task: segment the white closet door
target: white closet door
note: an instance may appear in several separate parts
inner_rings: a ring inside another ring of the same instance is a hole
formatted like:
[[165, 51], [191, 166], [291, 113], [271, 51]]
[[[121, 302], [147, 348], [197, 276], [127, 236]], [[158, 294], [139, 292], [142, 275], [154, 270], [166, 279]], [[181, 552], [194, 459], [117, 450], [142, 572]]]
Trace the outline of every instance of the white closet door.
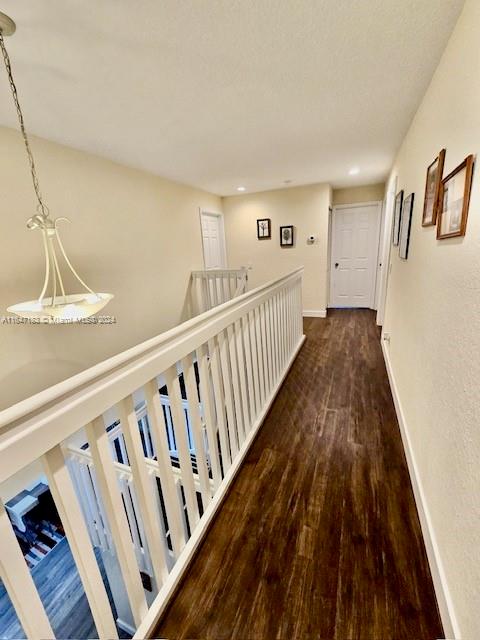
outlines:
[[381, 207], [377, 202], [372, 204], [344, 206], [334, 209], [332, 226], [331, 307], [353, 307], [374, 308]]

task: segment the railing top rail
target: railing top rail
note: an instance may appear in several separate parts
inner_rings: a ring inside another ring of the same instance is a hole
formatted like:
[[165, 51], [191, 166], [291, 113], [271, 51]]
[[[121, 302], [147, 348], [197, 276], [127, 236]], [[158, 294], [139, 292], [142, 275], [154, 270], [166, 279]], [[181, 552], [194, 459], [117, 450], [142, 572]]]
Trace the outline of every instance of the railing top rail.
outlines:
[[[14, 428], [20, 421], [24, 422], [28, 419], [30, 428], [36, 428], [34, 416], [48, 410], [55, 413], [54, 408], [61, 403], [63, 413], [71, 395], [78, 403], [78, 395], [82, 392], [88, 395], [87, 391], [93, 388], [98, 391], [101, 386], [101, 380], [127, 368], [137, 369], [142, 367], [153, 351], [157, 357], [160, 352], [168, 352], [180, 343], [184, 343], [190, 334], [199, 334], [218, 323], [223, 317], [228, 318], [237, 307], [248, 307], [250, 303], [267, 293], [269, 289], [279, 288], [300, 276], [304, 267], [300, 267], [282, 276], [270, 281], [158, 335], [99, 363], [0, 412], [0, 441], [5, 432], [5, 427]], [[105, 387], [111, 385], [111, 381], [105, 381]], [[193, 350], [200, 345], [193, 345]]]
[[214, 275], [233, 275], [237, 274], [241, 275], [249, 270], [245, 267], [235, 269], [218, 269], [198, 270], [192, 271], [192, 276], [197, 277], [203, 277], [209, 274]]

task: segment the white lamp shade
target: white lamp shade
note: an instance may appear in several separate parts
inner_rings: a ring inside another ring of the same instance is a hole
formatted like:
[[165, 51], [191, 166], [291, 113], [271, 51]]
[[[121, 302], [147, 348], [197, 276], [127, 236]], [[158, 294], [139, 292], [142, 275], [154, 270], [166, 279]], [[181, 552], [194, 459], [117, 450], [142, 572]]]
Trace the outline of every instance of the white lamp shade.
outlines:
[[82, 293], [57, 297], [53, 306], [51, 297], [43, 298], [40, 302], [38, 299], [19, 303], [8, 307], [8, 311], [26, 319], [41, 318], [49, 317], [58, 320], [71, 321], [80, 320], [91, 316], [99, 312], [114, 296], [108, 293]]

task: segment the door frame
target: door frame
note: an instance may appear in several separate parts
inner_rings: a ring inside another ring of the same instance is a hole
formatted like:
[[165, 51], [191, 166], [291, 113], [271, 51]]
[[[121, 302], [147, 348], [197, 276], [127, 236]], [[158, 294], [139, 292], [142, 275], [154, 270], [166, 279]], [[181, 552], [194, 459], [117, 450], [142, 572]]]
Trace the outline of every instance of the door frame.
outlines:
[[333, 290], [333, 285], [332, 281], [334, 272], [334, 257], [333, 253], [334, 235], [334, 222], [335, 212], [339, 210], [376, 205], [378, 209], [376, 236], [376, 250], [374, 275], [373, 298], [372, 306], [368, 308], [376, 310], [377, 290], [379, 283], [379, 260], [380, 238], [380, 233], [382, 224], [383, 200], [377, 200], [375, 201], [358, 202], [347, 204], [333, 205], [332, 209], [329, 239], [329, 254], [330, 252], [328, 285], [329, 291], [328, 308], [337, 308], [332, 304]]
[[199, 219], [201, 239], [202, 247], [203, 263], [205, 271], [207, 269], [205, 261], [205, 250], [203, 238], [203, 234], [202, 217], [205, 215], [213, 216], [218, 218], [220, 231], [221, 251], [222, 260], [224, 269], [227, 269], [228, 264], [227, 260], [224, 216], [223, 212], [213, 211], [215, 210], [199, 208]]
[[380, 270], [379, 289], [378, 295], [377, 314], [376, 322], [378, 326], [383, 326], [385, 315], [386, 302], [391, 264], [392, 229], [393, 223], [393, 215], [397, 190], [398, 176], [391, 177], [387, 184], [385, 201], [384, 206], [384, 214], [383, 235], [381, 239], [381, 246], [379, 259], [382, 266]]

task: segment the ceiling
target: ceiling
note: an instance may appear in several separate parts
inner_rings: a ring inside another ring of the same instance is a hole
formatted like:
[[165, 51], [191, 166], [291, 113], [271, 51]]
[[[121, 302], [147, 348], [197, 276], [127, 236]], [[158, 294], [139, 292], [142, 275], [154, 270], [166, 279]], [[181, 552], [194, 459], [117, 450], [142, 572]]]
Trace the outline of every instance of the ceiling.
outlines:
[[[327, 182], [342, 187], [383, 181], [431, 78], [463, 4], [463, 0], [189, 0], [84, 1], [78, 0], [0, 0], [0, 9], [17, 21], [17, 33], [7, 41], [29, 130], [36, 135], [222, 195], [234, 194], [240, 184], [249, 192], [308, 183]], [[0, 73], [0, 125], [17, 126], [4, 75]], [[348, 175], [353, 166], [359, 169], [358, 175]]]

